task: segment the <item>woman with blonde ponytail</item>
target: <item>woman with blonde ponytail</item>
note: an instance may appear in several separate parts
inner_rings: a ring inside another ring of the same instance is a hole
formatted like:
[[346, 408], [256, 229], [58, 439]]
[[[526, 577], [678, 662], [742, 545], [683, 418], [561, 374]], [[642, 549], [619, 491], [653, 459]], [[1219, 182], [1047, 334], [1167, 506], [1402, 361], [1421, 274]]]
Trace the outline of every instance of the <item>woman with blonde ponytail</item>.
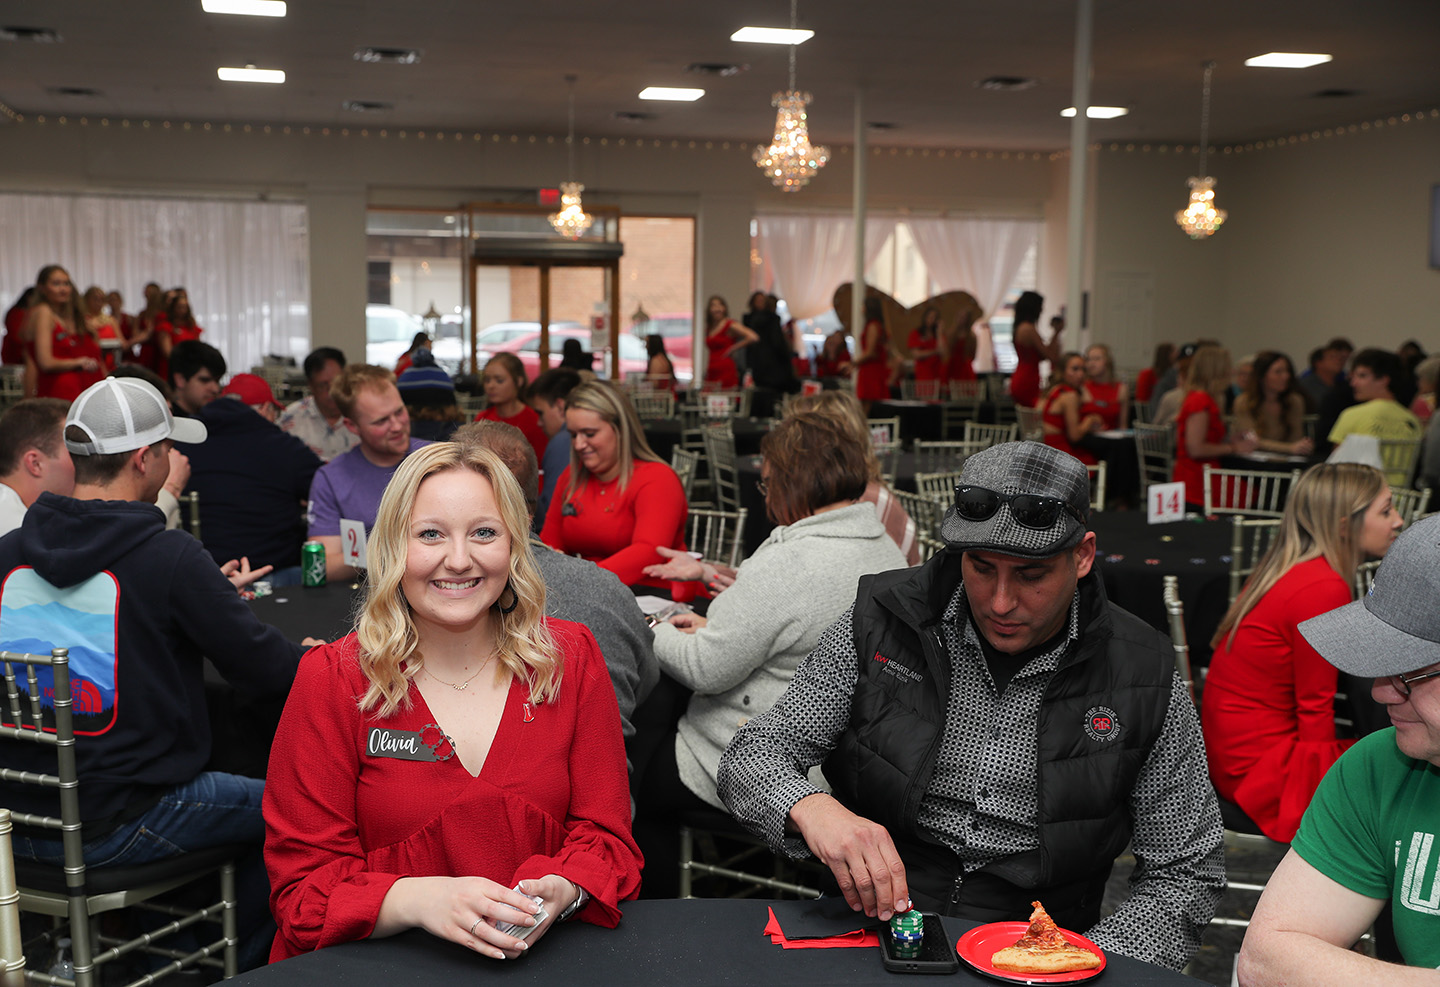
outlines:
[[[264, 799], [272, 906], [278, 926], [272, 961], [341, 942], [421, 928], [492, 958], [514, 958], [536, 943], [553, 922], [573, 916], [611, 928], [619, 921], [619, 902], [638, 891], [640, 862], [631, 833], [628, 779], [616, 697], [595, 639], [583, 625], [545, 617], [545, 586], [528, 545], [528, 509], [515, 476], [492, 451], [464, 441], [431, 444], [407, 457], [386, 488], [367, 547], [370, 588], [353, 634], [304, 656], [278, 729]], [[523, 939], [500, 929], [507, 923], [518, 927]]]
[[1383, 473], [1367, 465], [1341, 463], [1317, 465], [1304, 474], [1290, 494], [1276, 539], [1225, 616], [1211, 643], [1214, 651], [1202, 698], [1202, 720], [1212, 780], [1220, 797], [1235, 804], [1270, 838], [1286, 843], [1292, 838], [1322, 776], [1352, 741], [1336, 738], [1333, 706], [1338, 670], [1321, 658], [1297, 630], [1298, 623], [1353, 601], [1353, 575], [1359, 561], [1384, 555], [1402, 526]]

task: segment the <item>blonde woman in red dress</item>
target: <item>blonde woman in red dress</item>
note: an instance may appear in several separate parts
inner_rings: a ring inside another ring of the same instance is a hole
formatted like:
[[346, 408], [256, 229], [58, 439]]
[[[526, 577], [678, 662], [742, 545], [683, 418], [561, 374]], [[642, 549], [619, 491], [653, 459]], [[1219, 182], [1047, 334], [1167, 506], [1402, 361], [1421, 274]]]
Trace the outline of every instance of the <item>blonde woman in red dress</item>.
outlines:
[[67, 272], [58, 265], [50, 265], [42, 269], [37, 279], [38, 294], [29, 311], [24, 335], [36, 370], [35, 395], [72, 401], [88, 387], [104, 377], [101, 349], [97, 337], [87, 324], [79, 297]]
[[1050, 389], [1041, 404], [1044, 443], [1071, 455], [1088, 465], [1094, 465], [1097, 461], [1093, 453], [1077, 444], [1090, 434], [1103, 428], [1104, 423], [1098, 415], [1084, 410], [1082, 389], [1085, 381], [1086, 361], [1079, 353], [1072, 352], [1063, 355], [1058, 362], [1061, 369], [1059, 379]]
[[1102, 420], [1104, 429], [1114, 430], [1124, 428], [1128, 422], [1129, 391], [1125, 382], [1117, 379], [1115, 373], [1114, 359], [1109, 347], [1103, 344], [1092, 344], [1085, 352], [1084, 361], [1085, 379], [1083, 388], [1084, 400], [1082, 407], [1085, 414], [1095, 414]]

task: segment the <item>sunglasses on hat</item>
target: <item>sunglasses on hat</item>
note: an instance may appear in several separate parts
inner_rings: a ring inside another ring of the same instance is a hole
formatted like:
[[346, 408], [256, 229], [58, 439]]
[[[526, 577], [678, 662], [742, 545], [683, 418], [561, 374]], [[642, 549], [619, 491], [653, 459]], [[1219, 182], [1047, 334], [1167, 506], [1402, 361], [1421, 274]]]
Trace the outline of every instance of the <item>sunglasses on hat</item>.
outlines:
[[957, 485], [955, 489], [955, 509], [959, 516], [969, 521], [983, 522], [994, 516], [1003, 502], [1009, 505], [1011, 515], [1019, 525], [1032, 529], [1045, 531], [1054, 525], [1063, 510], [1083, 526], [1084, 520], [1073, 506], [1057, 498], [1030, 494], [1003, 494], [983, 487], [963, 485]]

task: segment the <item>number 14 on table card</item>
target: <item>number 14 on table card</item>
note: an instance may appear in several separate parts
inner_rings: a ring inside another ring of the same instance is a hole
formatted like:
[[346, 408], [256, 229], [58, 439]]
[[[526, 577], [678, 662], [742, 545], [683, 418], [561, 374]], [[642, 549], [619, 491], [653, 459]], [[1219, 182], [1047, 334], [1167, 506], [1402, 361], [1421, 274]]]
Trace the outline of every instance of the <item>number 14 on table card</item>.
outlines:
[[1147, 497], [1147, 520], [1152, 524], [1183, 520], [1185, 513], [1185, 485], [1182, 481], [1173, 483], [1153, 484], [1149, 487]]

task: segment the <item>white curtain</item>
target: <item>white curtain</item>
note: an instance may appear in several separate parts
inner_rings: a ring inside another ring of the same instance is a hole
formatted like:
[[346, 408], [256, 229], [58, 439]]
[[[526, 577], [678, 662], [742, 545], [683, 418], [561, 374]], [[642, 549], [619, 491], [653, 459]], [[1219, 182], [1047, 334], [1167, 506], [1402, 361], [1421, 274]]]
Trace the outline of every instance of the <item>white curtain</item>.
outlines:
[[[757, 217], [758, 243], [761, 254], [774, 272], [775, 294], [785, 299], [792, 317], [798, 320], [812, 318], [832, 309], [834, 292], [841, 284], [854, 280], [854, 221], [849, 215], [763, 215]], [[867, 270], [893, 232], [896, 223], [893, 218], [867, 216], [865, 226], [865, 263]]]
[[1042, 224], [1037, 220], [996, 220], [937, 218], [906, 218], [906, 223], [931, 277], [943, 291], [964, 290], [974, 294], [987, 318], [999, 308], [1029, 249], [1038, 242]]
[[123, 293], [126, 310], [133, 313], [144, 307], [143, 285], [152, 280], [166, 288], [185, 286], [205, 341], [222, 351], [231, 373], [248, 370], [268, 353], [303, 358], [310, 345], [307, 212], [302, 203], [67, 195], [0, 194], [0, 295], [7, 309], [46, 264], [59, 263], [68, 271], [79, 292], [93, 285]]

